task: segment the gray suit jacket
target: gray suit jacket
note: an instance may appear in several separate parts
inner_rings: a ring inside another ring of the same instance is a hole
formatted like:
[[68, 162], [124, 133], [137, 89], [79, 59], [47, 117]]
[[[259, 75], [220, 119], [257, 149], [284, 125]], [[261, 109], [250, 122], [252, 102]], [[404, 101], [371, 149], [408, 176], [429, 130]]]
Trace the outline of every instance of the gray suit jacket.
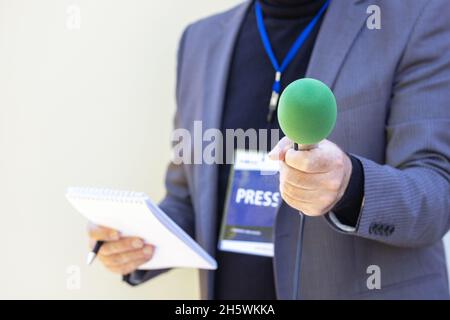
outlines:
[[[306, 299], [379, 298], [448, 298], [449, 292], [442, 236], [449, 230], [450, 218], [449, 196], [450, 192], [450, 20], [447, 14], [450, 10], [450, 0], [376, 1], [332, 1], [322, 25], [310, 60], [307, 76], [322, 80], [333, 89], [338, 101], [338, 118], [336, 127], [329, 139], [359, 158], [363, 165], [365, 177], [365, 201], [356, 230], [345, 232], [335, 226], [329, 216], [306, 219], [301, 275], [301, 296]], [[204, 129], [219, 128], [230, 60], [238, 31], [250, 2], [246, 2], [228, 11], [205, 19], [188, 26], [183, 36], [179, 50], [178, 77], [176, 95], [178, 106], [174, 126], [193, 130], [193, 121], [202, 120]], [[214, 257], [217, 244], [217, 213], [216, 209], [218, 168], [214, 165], [169, 165], [166, 182], [167, 194], [160, 207], [194, 237]], [[291, 297], [299, 214], [284, 204], [277, 215], [274, 265], [277, 296], [283, 300]], [[371, 30], [366, 27], [367, 7], [376, 3], [381, 9], [381, 30]], [[367, 286], [367, 268], [373, 264], [381, 269], [381, 289], [369, 290]], [[201, 292], [203, 298], [211, 298], [215, 272], [201, 270]], [[138, 271], [127, 279], [132, 284], [143, 282], [159, 272]]]

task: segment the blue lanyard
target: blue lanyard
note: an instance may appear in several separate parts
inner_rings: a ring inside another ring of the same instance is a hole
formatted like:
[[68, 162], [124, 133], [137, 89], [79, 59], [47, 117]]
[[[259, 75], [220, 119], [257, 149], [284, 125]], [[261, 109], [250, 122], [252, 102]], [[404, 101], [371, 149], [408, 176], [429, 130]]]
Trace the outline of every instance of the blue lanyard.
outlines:
[[280, 83], [282, 74], [294, 58], [297, 53], [310, 34], [330, 3], [330, 0], [328, 0], [322, 7], [317, 14], [301, 33], [297, 38], [284, 59], [280, 66], [273, 51], [263, 20], [263, 12], [259, 0], [255, 4], [255, 9], [258, 29], [266, 52], [275, 70], [275, 78], [272, 89], [272, 94], [269, 106], [268, 122], [271, 121], [273, 113], [277, 107], [279, 95], [281, 90], [281, 85]]

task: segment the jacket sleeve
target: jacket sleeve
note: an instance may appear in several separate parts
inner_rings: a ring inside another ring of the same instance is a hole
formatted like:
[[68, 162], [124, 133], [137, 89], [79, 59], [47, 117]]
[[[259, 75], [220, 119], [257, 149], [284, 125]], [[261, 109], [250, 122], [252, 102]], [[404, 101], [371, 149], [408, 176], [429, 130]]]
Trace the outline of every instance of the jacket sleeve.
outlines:
[[[187, 181], [185, 173], [185, 169], [183, 164], [176, 164], [172, 161], [167, 168], [165, 180], [166, 194], [163, 200], [160, 202], [159, 207], [173, 220], [191, 236], [194, 234], [194, 213]], [[161, 270], [138, 270], [123, 277], [123, 280], [131, 285], [138, 285], [156, 276], [169, 270], [170, 269], [163, 269]], [[177, 110], [175, 116], [174, 125], [175, 129], [181, 127], [178, 120], [180, 103], [179, 90], [180, 83], [179, 83], [184, 45], [189, 26], [183, 33], [178, 50], [177, 65], [177, 85], [176, 94]]]
[[[348, 233], [396, 246], [414, 247], [427, 246], [440, 240], [450, 228], [450, 164], [450, 50], [450, 20], [443, 12], [450, 12], [450, 1], [434, 0], [429, 2], [418, 18], [410, 35], [409, 41], [397, 69], [386, 132], [387, 143], [385, 164], [379, 164], [363, 157], [358, 157], [364, 168], [364, 199], [356, 229]], [[332, 214], [326, 216], [333, 226], [337, 226]]]

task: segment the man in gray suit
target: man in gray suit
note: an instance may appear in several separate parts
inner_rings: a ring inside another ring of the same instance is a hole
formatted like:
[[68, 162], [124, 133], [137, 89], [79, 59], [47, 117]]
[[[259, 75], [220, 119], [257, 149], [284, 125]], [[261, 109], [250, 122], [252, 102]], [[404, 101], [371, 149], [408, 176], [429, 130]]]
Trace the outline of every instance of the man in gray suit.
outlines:
[[[332, 135], [311, 152], [296, 152], [289, 149], [290, 141], [283, 138], [272, 153], [273, 157], [281, 159], [280, 188], [285, 201], [278, 212], [275, 225], [275, 255], [273, 259], [273, 277], [266, 277], [267, 283], [273, 281], [277, 299], [288, 299], [294, 291], [295, 252], [298, 242], [299, 210], [308, 215], [303, 236], [303, 247], [299, 290], [302, 299], [433, 299], [448, 298], [449, 292], [442, 236], [450, 229], [450, 37], [450, 2], [446, 0], [385, 1], [345, 0], [331, 2], [314, 38], [305, 76], [321, 80], [333, 89], [338, 105], [338, 120]], [[193, 122], [201, 119], [204, 129], [224, 127], [233, 101], [233, 84], [229, 79], [239, 80], [232, 70], [246, 50], [236, 50], [236, 43], [250, 41], [246, 27], [252, 20], [246, 20], [255, 5], [253, 1], [247, 1], [231, 10], [202, 20], [189, 26], [184, 33], [179, 50], [178, 67], [176, 127], [193, 131]], [[218, 200], [223, 192], [214, 182], [220, 180], [219, 165], [196, 164], [169, 164], [166, 181], [167, 195], [159, 206], [188, 232], [213, 256], [220, 256], [217, 248]], [[126, 274], [125, 280], [134, 285], [144, 282], [163, 271], [136, 271], [137, 267], [151, 257], [152, 247], [132, 238], [121, 238], [112, 230], [96, 226], [90, 229], [91, 240], [107, 240], [99, 255], [107, 267], [117, 273]], [[219, 272], [201, 271], [201, 298], [219, 298], [224, 277]], [[361, 196], [354, 214], [355, 198], [341, 208], [336, 208], [353, 186]], [[375, 27], [371, 27], [368, 21], [372, 9], [381, 13]], [[255, 45], [251, 52], [255, 58], [266, 54]], [[265, 1], [269, 7], [286, 1]], [[248, 64], [251, 69], [251, 59], [244, 59], [243, 68]], [[372, 276], [380, 277], [374, 283]], [[273, 21], [265, 20], [269, 27]]]

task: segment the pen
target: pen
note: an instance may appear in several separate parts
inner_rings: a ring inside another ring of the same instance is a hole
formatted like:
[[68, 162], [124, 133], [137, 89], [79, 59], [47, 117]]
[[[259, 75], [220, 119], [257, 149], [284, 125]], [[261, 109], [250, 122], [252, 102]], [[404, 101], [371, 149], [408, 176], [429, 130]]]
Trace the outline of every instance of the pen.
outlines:
[[104, 242], [105, 241], [97, 241], [93, 249], [88, 254], [86, 263], [88, 264], [86, 265], [91, 265], [95, 259], [100, 249]]

